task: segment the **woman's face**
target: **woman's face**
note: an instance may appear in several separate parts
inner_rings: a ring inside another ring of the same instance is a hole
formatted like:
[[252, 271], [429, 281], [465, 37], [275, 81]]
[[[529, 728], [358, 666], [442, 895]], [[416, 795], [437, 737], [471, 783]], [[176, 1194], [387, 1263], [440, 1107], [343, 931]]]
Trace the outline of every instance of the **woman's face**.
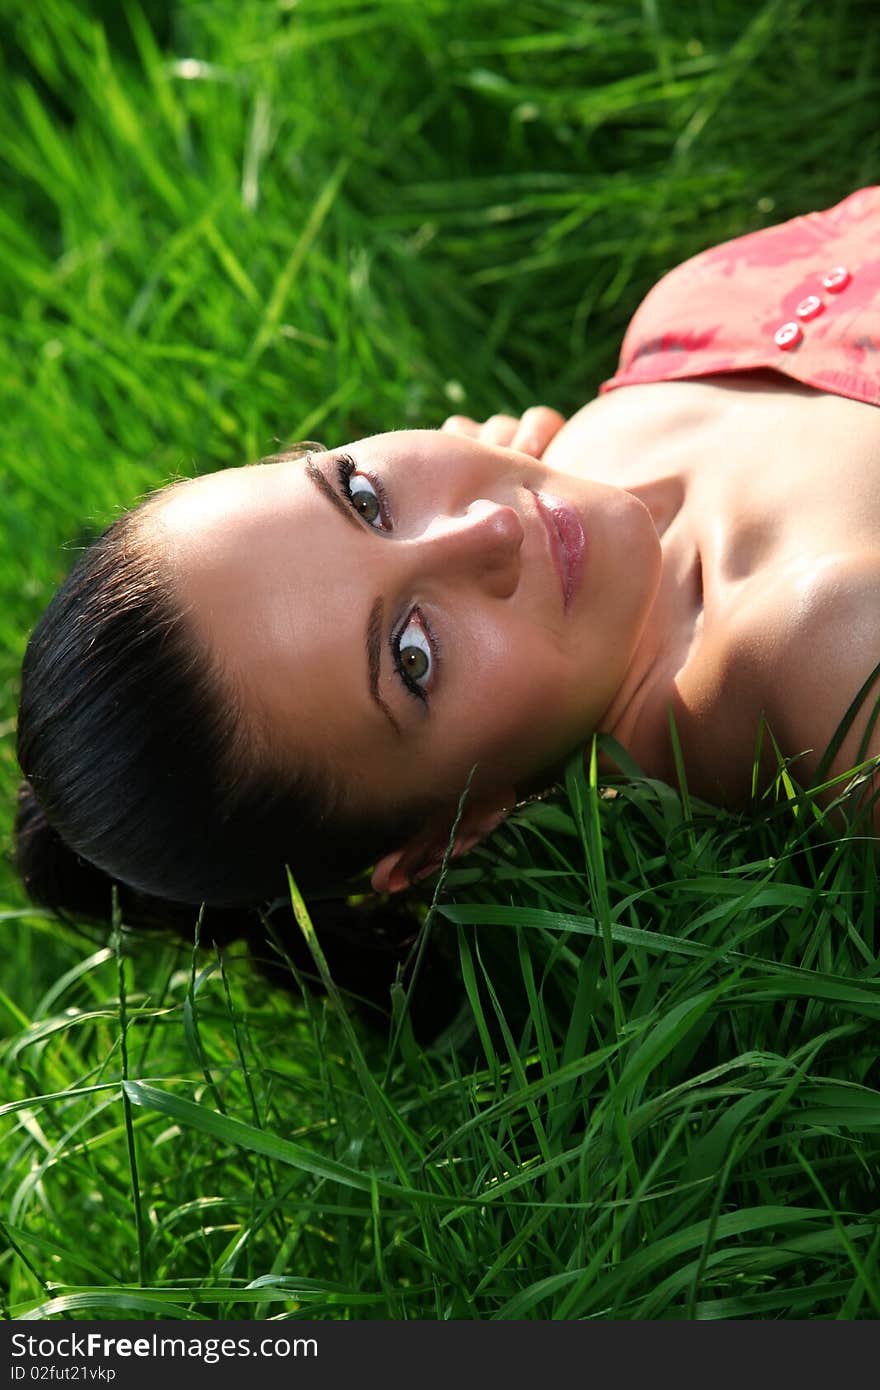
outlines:
[[[475, 791], [509, 805], [513, 792], [559, 761], [600, 725], [630, 663], [658, 585], [661, 547], [644, 504], [625, 491], [551, 471], [527, 454], [448, 433], [415, 430], [380, 434], [323, 454], [208, 474], [174, 489], [157, 512], [191, 619], [236, 680], [257, 732], [277, 762], [326, 768], [354, 811], [397, 809], [411, 801], [435, 798], [454, 805], [475, 762]], [[576, 558], [579, 525], [584, 541], [579, 579]]]

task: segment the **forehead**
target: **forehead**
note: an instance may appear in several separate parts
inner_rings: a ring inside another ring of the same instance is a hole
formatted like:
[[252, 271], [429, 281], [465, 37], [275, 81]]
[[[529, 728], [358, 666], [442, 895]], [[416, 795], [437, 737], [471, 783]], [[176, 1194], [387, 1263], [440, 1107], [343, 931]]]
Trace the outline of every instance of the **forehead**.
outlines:
[[[328, 650], [338, 657], [349, 646], [338, 624], [353, 629], [352, 616], [329, 610], [327, 596], [329, 577], [345, 561], [339, 552], [344, 543], [330, 509], [307, 480], [302, 460], [220, 471], [175, 488], [152, 517], [188, 621], [239, 692], [256, 741], [276, 760], [302, 754], [301, 743], [315, 743], [315, 715], [328, 694], [318, 677], [327, 665]], [[327, 720], [321, 744], [332, 757], [334, 726]], [[357, 673], [352, 659], [339, 678], [353, 684]]]

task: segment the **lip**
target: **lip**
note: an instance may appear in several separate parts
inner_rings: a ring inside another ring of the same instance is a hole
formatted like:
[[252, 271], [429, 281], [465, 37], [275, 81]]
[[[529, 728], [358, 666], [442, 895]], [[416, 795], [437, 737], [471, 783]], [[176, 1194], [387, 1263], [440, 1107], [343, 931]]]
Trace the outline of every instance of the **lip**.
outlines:
[[550, 494], [533, 492], [540, 515], [548, 534], [553, 561], [559, 577], [563, 596], [563, 606], [567, 609], [577, 589], [583, 573], [585, 542], [583, 527], [575, 509], [565, 500]]

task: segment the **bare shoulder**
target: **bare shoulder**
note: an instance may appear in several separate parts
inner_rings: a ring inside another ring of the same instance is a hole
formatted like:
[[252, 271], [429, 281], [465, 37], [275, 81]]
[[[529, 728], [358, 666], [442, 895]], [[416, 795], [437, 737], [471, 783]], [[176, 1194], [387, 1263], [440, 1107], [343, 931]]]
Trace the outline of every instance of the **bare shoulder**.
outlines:
[[[654, 711], [655, 745], [671, 710], [680, 738], [691, 789], [711, 801], [737, 806], [748, 805], [759, 735], [764, 730], [759, 767], [759, 784], [766, 787], [779, 765], [768, 730], [784, 757], [794, 760], [793, 775], [803, 787], [813, 784], [824, 753], [854, 700], [880, 661], [880, 552], [793, 559], [764, 568], [722, 611], [707, 615], [702, 636], [686, 666], [676, 675], [663, 712]], [[863, 739], [868, 733], [866, 757], [880, 754], [880, 719], [872, 734], [868, 726], [880, 686], [880, 672], [831, 764], [829, 777], [845, 772], [858, 762]]]
[[880, 548], [813, 558], [809, 564], [784, 566], [778, 584], [772, 585], [756, 616], [764, 626], [753, 655], [761, 657], [766, 671], [761, 681], [766, 717], [785, 756], [798, 758], [794, 773], [802, 786], [812, 783], [830, 744], [860, 695], [861, 701], [825, 774], [832, 777], [846, 772], [863, 759], [880, 754], [880, 722], [873, 726], [872, 713], [880, 691]]

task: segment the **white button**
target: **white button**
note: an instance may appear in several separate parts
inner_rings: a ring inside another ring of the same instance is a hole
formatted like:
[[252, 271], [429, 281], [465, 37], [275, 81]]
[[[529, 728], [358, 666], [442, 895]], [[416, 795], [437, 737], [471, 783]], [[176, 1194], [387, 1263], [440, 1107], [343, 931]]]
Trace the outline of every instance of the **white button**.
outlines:
[[803, 337], [803, 330], [798, 322], [790, 321], [781, 326], [774, 335], [774, 341], [781, 350], [789, 350], [797, 345]]
[[800, 302], [797, 306], [795, 312], [797, 318], [803, 321], [809, 321], [819, 316], [824, 310], [825, 306], [823, 301], [817, 295], [810, 295]]
[[847, 287], [851, 280], [851, 272], [844, 266], [836, 266], [823, 277], [821, 286], [831, 293], [838, 293]]

